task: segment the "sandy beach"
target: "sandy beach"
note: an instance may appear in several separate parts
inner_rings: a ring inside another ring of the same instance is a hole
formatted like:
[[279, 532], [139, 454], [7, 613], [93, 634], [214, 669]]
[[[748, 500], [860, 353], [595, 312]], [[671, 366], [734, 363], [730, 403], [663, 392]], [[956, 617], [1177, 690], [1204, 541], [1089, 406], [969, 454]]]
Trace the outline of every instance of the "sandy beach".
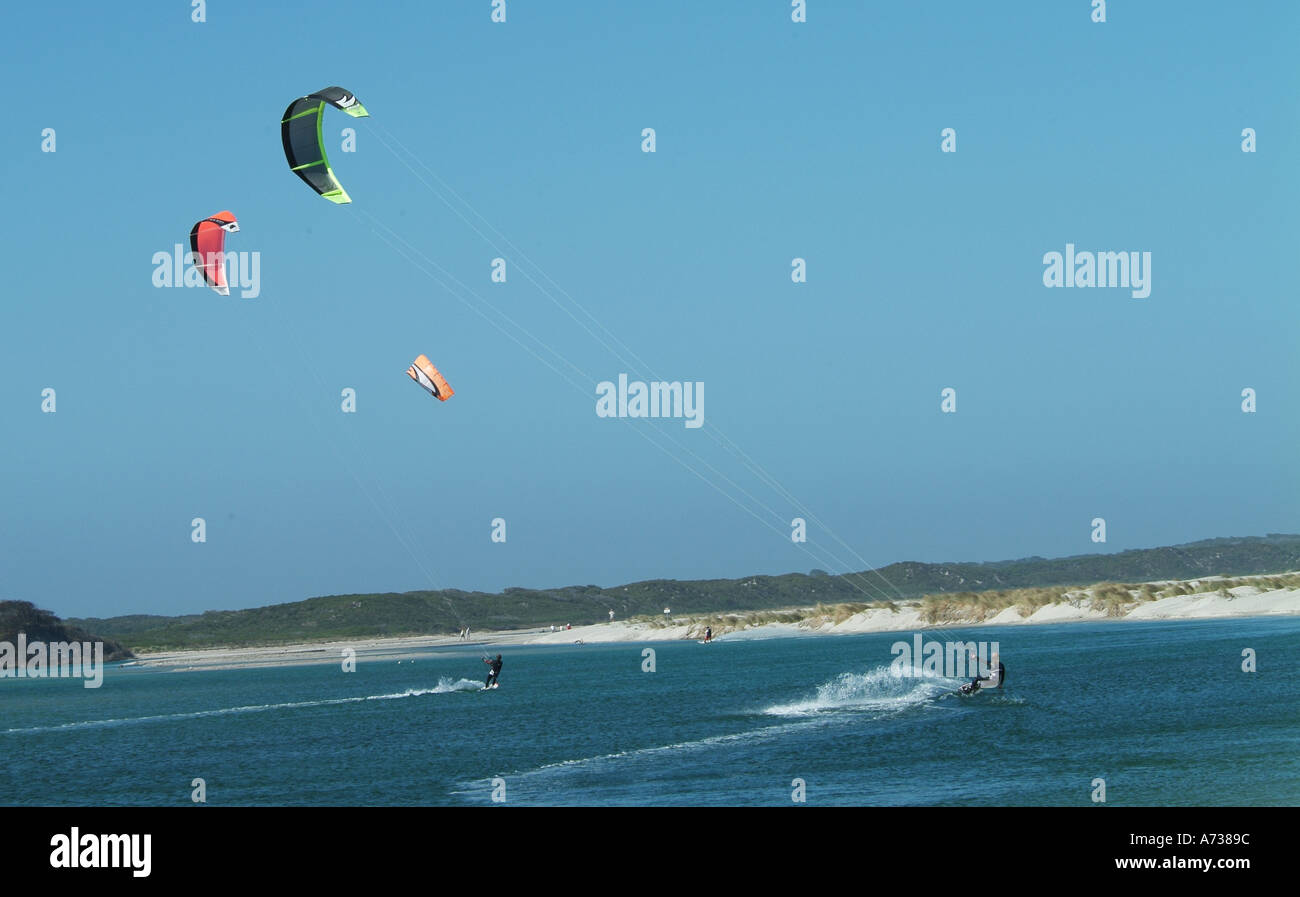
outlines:
[[[1247, 584], [1227, 589], [1227, 594], [1203, 592], [1135, 602], [1116, 615], [1093, 601], [1093, 588], [1068, 591], [1064, 601], [1045, 605], [1025, 617], [1016, 607], [1007, 607], [992, 615], [932, 623], [923, 620], [921, 600], [903, 600], [862, 611], [835, 623], [816, 608], [793, 608], [801, 617], [795, 622], [750, 624], [743, 613], [680, 615], [663, 622], [608, 622], [552, 631], [549, 627], [497, 632], [473, 632], [467, 641], [454, 636], [422, 636], [344, 640], [269, 647], [222, 648], [141, 654], [129, 665], [187, 671], [340, 663], [348, 650], [354, 651], [358, 662], [409, 662], [439, 647], [476, 647], [486, 650], [525, 645], [574, 645], [702, 639], [706, 625], [712, 625], [716, 641], [789, 636], [823, 636], [898, 631], [1079, 622], [1182, 620], [1300, 614], [1300, 588], [1267, 589]], [[1237, 577], [1231, 581], [1239, 583], [1266, 577]], [[1212, 579], [1182, 581], [1193, 585], [1216, 581]], [[1151, 584], [1162, 588], [1173, 584], [1168, 580]]]

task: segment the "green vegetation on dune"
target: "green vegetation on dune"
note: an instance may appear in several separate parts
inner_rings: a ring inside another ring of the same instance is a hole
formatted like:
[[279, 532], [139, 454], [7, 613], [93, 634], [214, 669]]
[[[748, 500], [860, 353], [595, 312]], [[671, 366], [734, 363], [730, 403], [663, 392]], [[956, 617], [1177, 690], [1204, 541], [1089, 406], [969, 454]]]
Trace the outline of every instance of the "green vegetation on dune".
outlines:
[[[139, 651], [285, 644], [317, 640], [457, 633], [463, 628], [500, 630], [604, 622], [612, 608], [619, 620], [640, 618], [662, 622], [664, 607], [694, 620], [713, 614], [725, 628], [727, 616], [771, 613], [773, 622], [792, 622], [790, 608], [805, 608], [835, 624], [867, 607], [895, 607], [893, 600], [923, 598], [922, 616], [929, 622], [991, 618], [1005, 607], [1016, 606], [1024, 616], [1061, 598], [1067, 588], [1107, 583], [1102, 601], [1110, 613], [1120, 614], [1127, 603], [1167, 596], [1163, 590], [1119, 583], [1193, 579], [1215, 575], [1275, 574], [1300, 568], [1300, 535], [1271, 535], [1264, 537], [1216, 539], [1179, 546], [1055, 559], [1032, 558], [992, 563], [897, 563], [876, 571], [832, 576], [818, 569], [811, 573], [695, 581], [654, 580], [607, 588], [590, 585], [538, 590], [511, 587], [498, 594], [450, 590], [328, 596], [257, 608], [173, 617], [142, 615], [67, 622], [111, 636]], [[1230, 583], [1211, 581], [1209, 591], [1233, 587]]]
[[[1262, 591], [1300, 588], [1300, 574], [1291, 573], [1250, 579], [1216, 578], [1170, 583], [1166, 585], [1152, 582], [1137, 584], [1102, 582], [1087, 586], [1090, 606], [1104, 611], [1108, 616], [1121, 617], [1141, 603], [1174, 596], [1211, 593], [1230, 598], [1232, 589], [1247, 585]], [[1052, 604], [1075, 601], [1083, 597], [1079, 586], [957, 593], [952, 595], [927, 595], [921, 599], [922, 619], [931, 624], [962, 621], [985, 621], [1008, 607], [1015, 607], [1022, 617], [1028, 617], [1040, 608]]]
[[136, 633], [153, 628], [178, 623], [199, 620], [201, 615], [192, 615], [173, 617], [158, 615], [127, 615], [113, 618], [80, 618], [70, 621], [84, 629], [95, 632], [106, 637], [117, 637], [125, 633]]
[[37, 641], [49, 643], [68, 642], [104, 642], [104, 661], [115, 661], [130, 658], [133, 654], [116, 642], [91, 633], [69, 621], [62, 621], [51, 612], [37, 608], [32, 603], [24, 601], [0, 601], [0, 641], [16, 644], [19, 633], [24, 633], [29, 644]]
[[[1211, 579], [1163, 584], [1153, 583], [1132, 584], [1100, 583], [1084, 587], [1056, 587], [924, 595], [911, 604], [919, 609], [922, 622], [934, 626], [960, 626], [987, 622], [1007, 608], [1015, 608], [1023, 619], [1045, 606], [1064, 603], [1101, 610], [1111, 617], [1122, 617], [1142, 602], [1183, 595], [1212, 594], [1219, 597], [1233, 598], [1232, 590], [1245, 585], [1259, 591], [1300, 589], [1300, 572], [1285, 575], [1240, 579]], [[659, 628], [686, 625], [689, 638], [702, 637], [706, 626], [711, 627], [715, 636], [774, 623], [794, 624], [806, 629], [818, 629], [827, 624], [838, 625], [867, 610], [882, 609], [897, 613], [900, 608], [895, 602], [851, 603], [768, 611], [696, 615], [667, 622], [647, 617], [635, 619]]]

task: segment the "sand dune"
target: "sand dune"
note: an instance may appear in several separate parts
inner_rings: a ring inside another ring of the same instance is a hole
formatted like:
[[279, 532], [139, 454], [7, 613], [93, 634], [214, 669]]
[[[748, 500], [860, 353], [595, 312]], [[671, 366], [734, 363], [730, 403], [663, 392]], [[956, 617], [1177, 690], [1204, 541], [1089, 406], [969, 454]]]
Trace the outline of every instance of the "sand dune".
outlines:
[[[1052, 623], [1171, 619], [1195, 619], [1300, 614], [1300, 588], [1269, 589], [1247, 584], [1228, 589], [1226, 594], [1207, 592], [1135, 601], [1115, 614], [1093, 600], [1093, 588], [1067, 591], [1066, 600], [1039, 607], [1026, 617], [1015, 607], [1007, 607], [990, 616], [946, 620], [941, 624], [926, 623], [919, 600], [896, 601], [891, 607], [871, 608], [834, 623], [816, 608], [803, 608], [797, 623], [748, 622], [745, 614], [709, 614], [675, 617], [669, 622], [610, 622], [552, 631], [548, 628], [472, 634], [468, 642], [453, 636], [426, 636], [351, 640], [270, 647], [204, 649], [139, 655], [134, 665], [186, 671], [330, 663], [341, 663], [347, 650], [355, 651], [358, 663], [389, 662], [398, 663], [431, 656], [428, 649], [477, 647], [485, 651], [520, 645], [568, 645], [701, 639], [706, 625], [712, 625], [717, 640], [808, 635], [812, 636], [999, 625], [1028, 625]], [[1255, 577], [1237, 577], [1233, 582], [1248, 582]], [[1165, 581], [1152, 584], [1163, 589], [1172, 583]], [[757, 620], [772, 613], [754, 614]]]

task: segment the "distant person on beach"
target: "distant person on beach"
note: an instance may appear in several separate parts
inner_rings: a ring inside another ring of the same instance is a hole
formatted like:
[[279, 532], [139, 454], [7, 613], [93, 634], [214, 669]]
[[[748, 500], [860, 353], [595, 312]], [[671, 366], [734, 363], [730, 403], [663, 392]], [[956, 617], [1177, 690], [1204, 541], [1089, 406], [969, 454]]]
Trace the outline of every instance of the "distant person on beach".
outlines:
[[502, 666], [502, 655], [498, 654], [495, 659], [484, 658], [484, 662], [489, 664], [490, 671], [485, 682], [485, 688], [493, 687], [496, 683]]

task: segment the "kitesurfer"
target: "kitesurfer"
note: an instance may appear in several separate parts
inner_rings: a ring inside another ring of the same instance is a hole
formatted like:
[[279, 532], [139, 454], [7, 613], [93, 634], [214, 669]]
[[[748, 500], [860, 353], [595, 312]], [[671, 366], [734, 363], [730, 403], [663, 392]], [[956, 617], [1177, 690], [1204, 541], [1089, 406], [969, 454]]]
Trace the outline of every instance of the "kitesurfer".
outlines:
[[502, 657], [499, 653], [495, 659], [484, 658], [484, 662], [489, 664], [490, 670], [486, 680], [484, 688], [491, 688], [496, 684], [502, 665]]
[[987, 681], [995, 681], [997, 685], [991, 686], [996, 688], [1001, 687], [1004, 681], [1005, 673], [1005, 668], [1002, 662], [998, 661], [996, 676], [981, 676], [977, 674], [970, 683], [962, 687], [963, 694], [973, 694], [982, 688], [979, 683]]
[[706, 629], [704, 641], [709, 643], [712, 639], [712, 633], [711, 626], [706, 626]]

